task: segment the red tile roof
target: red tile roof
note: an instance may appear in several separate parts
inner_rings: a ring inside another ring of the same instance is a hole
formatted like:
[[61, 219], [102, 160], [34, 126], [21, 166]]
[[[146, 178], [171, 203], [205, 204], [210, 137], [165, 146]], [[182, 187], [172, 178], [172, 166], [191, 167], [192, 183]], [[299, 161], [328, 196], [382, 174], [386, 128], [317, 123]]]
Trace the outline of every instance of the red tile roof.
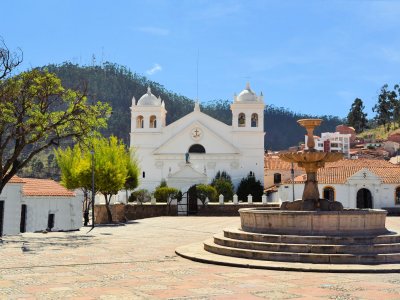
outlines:
[[[365, 168], [369, 170], [381, 178], [383, 183], [390, 184], [400, 184], [400, 165], [395, 165], [385, 160], [371, 159], [346, 159], [332, 163], [326, 163], [325, 167], [318, 170], [317, 177], [319, 183], [328, 184], [341, 184], [346, 183], [347, 179], [362, 169]], [[306, 175], [305, 174], [298, 176], [294, 179], [295, 183], [303, 183], [306, 179]]]
[[7, 182], [10, 183], [25, 183], [24, 179], [21, 178], [15, 175], [16, 176], [14, 176]]
[[23, 186], [23, 195], [26, 196], [62, 196], [71, 197], [76, 195], [71, 191], [62, 186], [57, 182], [52, 180], [46, 179], [23, 178], [25, 183]]

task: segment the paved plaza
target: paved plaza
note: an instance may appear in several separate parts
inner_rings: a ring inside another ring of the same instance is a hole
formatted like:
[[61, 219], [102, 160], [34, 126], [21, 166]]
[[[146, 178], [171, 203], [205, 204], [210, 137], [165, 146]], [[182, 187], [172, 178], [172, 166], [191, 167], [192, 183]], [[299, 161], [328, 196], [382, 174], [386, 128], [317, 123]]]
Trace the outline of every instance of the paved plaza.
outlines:
[[[293, 272], [230, 267], [193, 262], [177, 256], [174, 251], [176, 247], [204, 240], [226, 227], [239, 227], [239, 217], [159, 217], [134, 221], [122, 226], [101, 226], [88, 233], [89, 228], [83, 228], [77, 232], [55, 233], [27, 233], [14, 237], [4, 237], [0, 249], [0, 299], [207, 299], [400, 299], [400, 273], [378, 274], [356, 274]], [[400, 217], [389, 217], [386, 224], [389, 229], [400, 231]]]

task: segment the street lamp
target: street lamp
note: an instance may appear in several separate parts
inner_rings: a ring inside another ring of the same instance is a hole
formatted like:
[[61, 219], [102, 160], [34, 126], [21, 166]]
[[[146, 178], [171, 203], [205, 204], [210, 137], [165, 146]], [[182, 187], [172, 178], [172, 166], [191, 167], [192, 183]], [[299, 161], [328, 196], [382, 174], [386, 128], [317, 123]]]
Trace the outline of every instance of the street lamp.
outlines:
[[295, 201], [295, 192], [294, 187], [295, 189], [294, 180], [294, 164], [292, 161], [291, 166], [291, 170], [292, 186], [292, 201]]
[[95, 226], [95, 215], [94, 211], [95, 207], [95, 188], [94, 171], [94, 149], [92, 148], [91, 152], [90, 150], [91, 155], [92, 173], [92, 230]]

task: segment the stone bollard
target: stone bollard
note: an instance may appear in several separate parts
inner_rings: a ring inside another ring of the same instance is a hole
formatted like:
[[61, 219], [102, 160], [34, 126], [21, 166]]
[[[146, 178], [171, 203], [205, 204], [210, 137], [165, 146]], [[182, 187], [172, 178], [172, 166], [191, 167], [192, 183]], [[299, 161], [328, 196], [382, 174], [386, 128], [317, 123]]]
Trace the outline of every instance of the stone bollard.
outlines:
[[248, 204], [252, 204], [253, 200], [252, 202], [253, 198], [252, 200], [252, 196], [250, 193], [247, 198], [247, 200]]
[[151, 199], [151, 203], [152, 205], [156, 205], [156, 198], [153, 196]]
[[233, 195], [233, 202], [234, 204], [238, 204], [238, 197], [235, 193], [235, 195]]
[[224, 197], [221, 193], [219, 196], [219, 204], [222, 205], [224, 204]]
[[267, 197], [264, 193], [262, 196], [262, 204], [267, 204]]

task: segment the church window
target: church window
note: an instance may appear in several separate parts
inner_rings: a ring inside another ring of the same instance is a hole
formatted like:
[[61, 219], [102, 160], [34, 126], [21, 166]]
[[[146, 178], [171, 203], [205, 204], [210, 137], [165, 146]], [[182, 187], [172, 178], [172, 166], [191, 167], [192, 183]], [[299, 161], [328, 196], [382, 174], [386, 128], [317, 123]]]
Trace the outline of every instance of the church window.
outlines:
[[334, 188], [330, 186], [327, 186], [323, 188], [323, 198], [326, 199], [333, 201], [335, 200], [335, 190]]
[[157, 116], [154, 115], [150, 116], [150, 128], [156, 128], [157, 126], [156, 121], [157, 123], [156, 118], [156, 117]]
[[398, 186], [395, 191], [395, 203], [396, 205], [400, 205], [400, 186]]
[[195, 144], [193, 145], [189, 148], [188, 153], [206, 153], [205, 149], [202, 145], [198, 144]]
[[240, 113], [238, 117], [238, 127], [245, 127], [245, 120], [246, 118], [244, 113]]
[[254, 113], [253, 113], [251, 117], [251, 127], [258, 127], [258, 114]]
[[139, 128], [144, 128], [144, 120], [143, 116], [139, 115], [136, 120], [136, 127]]

